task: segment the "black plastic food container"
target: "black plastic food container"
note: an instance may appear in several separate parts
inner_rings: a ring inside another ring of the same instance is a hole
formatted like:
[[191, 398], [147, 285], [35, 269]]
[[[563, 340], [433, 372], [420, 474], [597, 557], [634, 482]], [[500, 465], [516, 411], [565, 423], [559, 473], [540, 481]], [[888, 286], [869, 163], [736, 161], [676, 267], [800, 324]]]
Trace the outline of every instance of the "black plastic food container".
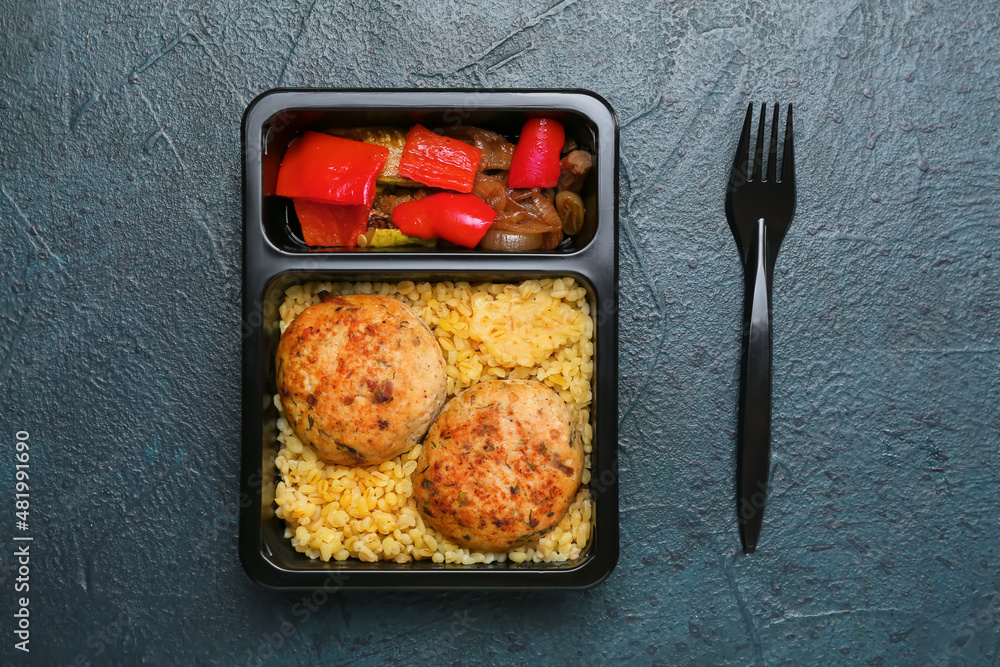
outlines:
[[[617, 440], [618, 125], [612, 109], [601, 97], [586, 91], [454, 90], [277, 90], [262, 94], [247, 107], [242, 124], [244, 219], [243, 274], [243, 355], [242, 454], [239, 555], [247, 572], [257, 583], [278, 588], [511, 589], [579, 589], [594, 586], [608, 576], [617, 562], [619, 543]], [[578, 559], [564, 563], [437, 564], [427, 560], [408, 563], [313, 560], [296, 551], [284, 536], [285, 522], [274, 515], [276, 428], [274, 358], [279, 335], [278, 307], [288, 285], [314, 280], [511, 282], [570, 275], [587, 288], [595, 325], [593, 396], [591, 416], [594, 431], [590, 487], [594, 503], [594, 527], [589, 547]], [[594, 152], [595, 164], [581, 194], [587, 212], [583, 230], [554, 250], [511, 253], [461, 249], [422, 248], [314, 250], [303, 245], [293, 210], [286, 199], [273, 195], [278, 168], [287, 144], [308, 129], [386, 125], [408, 128], [417, 122], [431, 128], [462, 124], [479, 126], [515, 137], [526, 119], [538, 116], [556, 118], [580, 145]]]

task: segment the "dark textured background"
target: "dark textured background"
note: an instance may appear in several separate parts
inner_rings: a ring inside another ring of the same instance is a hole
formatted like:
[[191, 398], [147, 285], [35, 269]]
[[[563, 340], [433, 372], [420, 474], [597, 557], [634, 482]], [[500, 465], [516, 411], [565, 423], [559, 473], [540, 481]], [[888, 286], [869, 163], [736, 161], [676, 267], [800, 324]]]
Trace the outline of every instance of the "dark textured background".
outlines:
[[[299, 2], [91, 3], [7, 2], [0, 12], [0, 385], [0, 506], [11, 506], [14, 433], [26, 428], [32, 445], [32, 656], [37, 664], [181, 664], [267, 661], [279, 664], [508, 662], [723, 664], [992, 664], [1000, 637], [1000, 287], [1000, 159], [1000, 12], [993, 3], [901, 2], [530, 2], [518, 10], [499, 3]], [[240, 344], [240, 115], [253, 96], [274, 86], [583, 87], [599, 92], [617, 109], [621, 126], [621, 561], [611, 579], [591, 592], [557, 594], [337, 594], [310, 612], [299, 594], [277, 594], [250, 583], [237, 559]], [[774, 470], [762, 548], [753, 558], [740, 555], [732, 498], [741, 290], [740, 266], [722, 210], [723, 188], [745, 104], [763, 99], [795, 102], [800, 199], [775, 275]], [[14, 661], [12, 542], [0, 570], [0, 663]], [[13, 507], [0, 511], [0, 536], [14, 534]]]

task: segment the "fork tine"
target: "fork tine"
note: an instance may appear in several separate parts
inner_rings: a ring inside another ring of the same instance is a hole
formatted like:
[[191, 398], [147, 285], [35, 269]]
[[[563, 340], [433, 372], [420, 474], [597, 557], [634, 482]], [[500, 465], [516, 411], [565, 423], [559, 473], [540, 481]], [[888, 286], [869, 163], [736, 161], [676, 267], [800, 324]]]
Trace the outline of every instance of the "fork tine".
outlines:
[[793, 125], [792, 112], [792, 104], [788, 105], [784, 142], [781, 176], [781, 182], [787, 182], [794, 187], [795, 176], [794, 171]]
[[749, 141], [752, 118], [753, 104], [750, 101], [746, 114], [745, 120], [739, 141], [730, 178], [730, 184], [734, 186], [741, 182], [748, 180], [749, 168], [748, 164], [749, 148]]
[[779, 104], [775, 104], [772, 113], [772, 123], [767, 163], [767, 172], [766, 181], [773, 183], [776, 179], [776, 165], [777, 137], [779, 114]]
[[767, 110], [767, 102], [760, 102], [760, 123], [757, 127], [757, 147], [753, 154], [753, 173], [749, 179], [755, 181], [760, 181], [760, 173], [761, 165], [764, 161], [764, 115]]

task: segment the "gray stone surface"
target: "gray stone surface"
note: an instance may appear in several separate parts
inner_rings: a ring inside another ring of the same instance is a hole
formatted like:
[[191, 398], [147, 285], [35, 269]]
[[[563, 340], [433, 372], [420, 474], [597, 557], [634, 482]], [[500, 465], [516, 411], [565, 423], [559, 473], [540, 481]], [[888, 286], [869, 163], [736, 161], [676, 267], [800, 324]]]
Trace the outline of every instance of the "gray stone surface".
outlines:
[[[13, 536], [14, 432], [27, 429], [31, 445], [31, 655], [34, 664], [136, 664], [549, 663], [981, 665], [996, 661], [1000, 636], [998, 465], [1000, 461], [1000, 217], [999, 213], [1000, 14], [991, 3], [902, 2], [530, 2], [517, 9], [500, 3], [223, 3], [5, 3], [0, 46], [0, 434], [0, 535]], [[259, 589], [242, 572], [236, 552], [239, 427], [240, 115], [256, 93], [279, 86], [583, 87], [607, 97], [621, 119], [621, 561], [608, 583], [588, 593], [336, 594], [310, 610], [303, 596]], [[775, 277], [774, 472], [761, 550], [751, 558], [740, 555], [733, 506], [734, 440], [742, 280], [722, 208], [724, 181], [745, 105], [763, 99], [795, 103], [800, 200]], [[2, 536], [0, 662], [14, 664], [14, 543]]]

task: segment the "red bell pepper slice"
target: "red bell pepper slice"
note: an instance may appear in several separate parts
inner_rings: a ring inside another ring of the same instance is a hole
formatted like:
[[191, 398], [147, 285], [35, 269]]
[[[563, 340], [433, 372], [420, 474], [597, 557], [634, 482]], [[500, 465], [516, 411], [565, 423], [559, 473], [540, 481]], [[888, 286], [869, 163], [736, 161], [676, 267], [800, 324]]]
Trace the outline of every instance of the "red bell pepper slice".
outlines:
[[398, 204], [392, 212], [392, 221], [404, 234], [425, 238], [439, 237], [466, 247], [475, 247], [489, 229], [496, 217], [496, 211], [482, 200], [471, 194], [440, 193], [420, 199]]
[[513, 188], [545, 188], [557, 186], [560, 174], [560, 153], [565, 142], [565, 132], [563, 126], [557, 121], [545, 118], [534, 118], [527, 121], [523, 127], [513, 155], [507, 184]]
[[310, 246], [327, 246], [356, 247], [358, 236], [365, 233], [369, 217], [370, 207], [363, 205], [348, 205], [330, 204], [307, 199], [293, 198], [296, 215], [299, 221], [305, 243]]
[[276, 194], [287, 197], [308, 199], [328, 203], [371, 206], [375, 195], [375, 182], [389, 155], [388, 149], [375, 145], [309, 131], [289, 146], [282, 160], [277, 179]]
[[475, 175], [483, 153], [480, 149], [458, 140], [438, 135], [419, 125], [415, 125], [408, 133], [398, 169], [400, 175], [428, 186], [454, 190], [459, 192], [468, 193], [472, 191]]

